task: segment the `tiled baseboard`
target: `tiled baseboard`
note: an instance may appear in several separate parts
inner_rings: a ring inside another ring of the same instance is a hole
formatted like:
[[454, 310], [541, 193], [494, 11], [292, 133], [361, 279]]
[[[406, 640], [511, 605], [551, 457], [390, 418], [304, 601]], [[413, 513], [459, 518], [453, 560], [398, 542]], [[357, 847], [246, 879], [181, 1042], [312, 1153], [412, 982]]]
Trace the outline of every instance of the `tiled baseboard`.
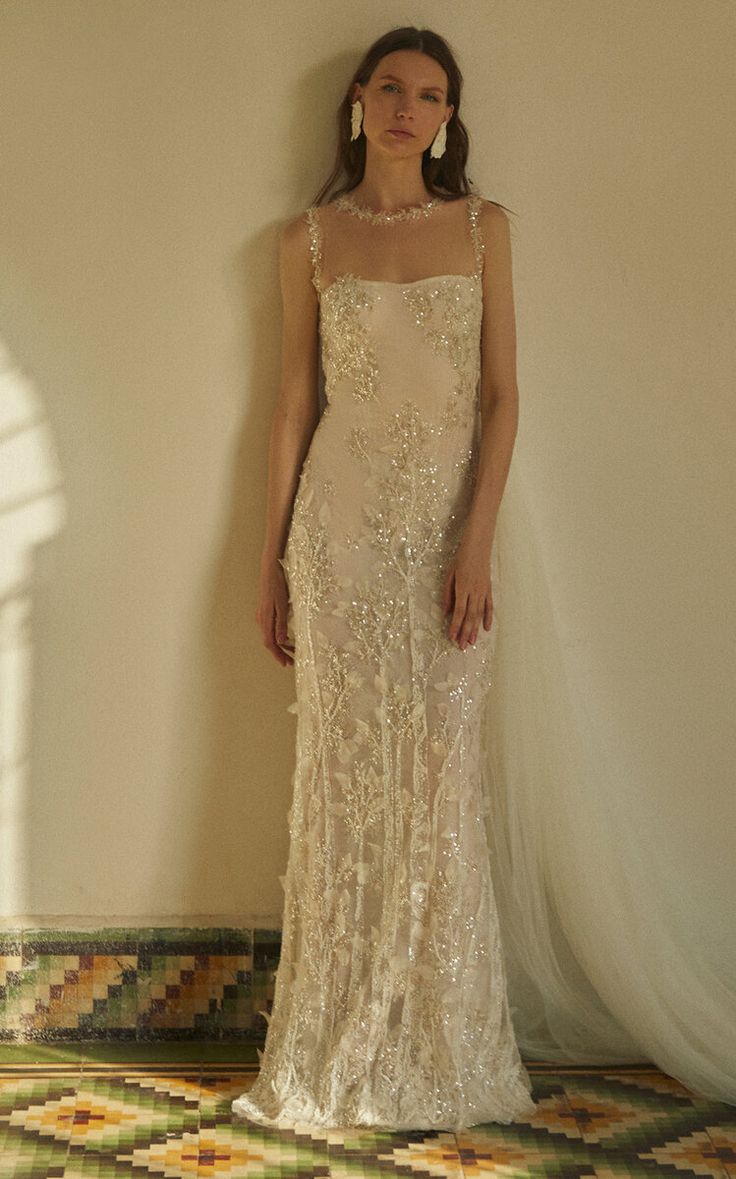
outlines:
[[26, 928], [0, 931], [0, 1042], [105, 1040], [114, 1041], [218, 1040], [263, 1042], [268, 1023], [260, 1011], [270, 1012], [281, 941], [281, 930], [267, 929], [146, 927], [142, 928], [46, 929]]

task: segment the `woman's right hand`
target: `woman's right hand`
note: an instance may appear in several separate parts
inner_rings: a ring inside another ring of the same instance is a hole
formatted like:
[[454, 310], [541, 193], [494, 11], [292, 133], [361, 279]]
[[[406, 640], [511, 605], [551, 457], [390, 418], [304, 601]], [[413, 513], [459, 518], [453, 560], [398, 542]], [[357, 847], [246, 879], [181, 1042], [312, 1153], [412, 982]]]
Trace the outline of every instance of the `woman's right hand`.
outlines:
[[264, 644], [282, 666], [294, 665], [294, 645], [289, 643], [287, 634], [288, 590], [284, 569], [277, 558], [262, 562], [259, 583], [259, 599], [256, 615], [256, 620], [261, 630]]

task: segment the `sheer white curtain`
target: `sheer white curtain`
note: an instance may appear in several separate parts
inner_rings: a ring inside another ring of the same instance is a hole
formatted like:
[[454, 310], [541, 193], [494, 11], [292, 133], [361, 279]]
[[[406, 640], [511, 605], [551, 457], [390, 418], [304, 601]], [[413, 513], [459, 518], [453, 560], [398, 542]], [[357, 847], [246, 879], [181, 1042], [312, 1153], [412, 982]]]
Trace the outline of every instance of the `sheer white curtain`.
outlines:
[[[668, 850], [666, 813], [652, 823], [645, 783], [631, 782], [617, 763], [616, 749], [606, 748], [586, 707], [570, 686], [539, 545], [515, 452], [499, 514], [492, 560], [496, 637], [483, 740], [488, 832], [515, 1030], [524, 1056], [558, 1062], [610, 1064], [649, 1061], [703, 1096], [736, 1104], [736, 922], [728, 918], [734, 897], [714, 897], [702, 922], [694, 920], [688, 880], [699, 865]], [[698, 786], [693, 783], [693, 822], [697, 824]], [[714, 913], [722, 915], [717, 934], [703, 935], [714, 928]]]

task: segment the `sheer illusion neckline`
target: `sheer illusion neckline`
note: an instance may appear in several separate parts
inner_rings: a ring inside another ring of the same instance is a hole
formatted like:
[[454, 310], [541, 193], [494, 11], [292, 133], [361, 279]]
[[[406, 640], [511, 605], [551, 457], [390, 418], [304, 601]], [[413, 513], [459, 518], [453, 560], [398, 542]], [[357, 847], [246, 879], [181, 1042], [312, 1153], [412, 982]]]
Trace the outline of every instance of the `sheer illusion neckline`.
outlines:
[[466, 280], [472, 282], [479, 280], [480, 276], [477, 270], [470, 274], [458, 273], [452, 273], [436, 274], [405, 282], [393, 280], [374, 280], [363, 278], [351, 272], [346, 272], [338, 275], [318, 291], [321, 296], [346, 280], [351, 280], [365, 285], [376, 286], [386, 286], [400, 288], [409, 288], [422, 283], [433, 282], [439, 282], [445, 280]]
[[323, 287], [322, 280], [322, 230], [317, 206], [309, 206], [306, 211], [312, 267], [312, 282], [320, 298], [324, 293], [349, 281], [365, 286], [383, 287], [387, 289], [406, 290], [431, 282], [468, 282], [479, 290], [482, 279], [485, 249], [482, 235], [478, 223], [482, 198], [477, 194], [470, 194], [465, 200], [475, 255], [476, 265], [473, 273], [444, 273], [431, 275], [406, 282], [391, 280], [365, 279], [352, 272], [346, 272], [338, 275]]

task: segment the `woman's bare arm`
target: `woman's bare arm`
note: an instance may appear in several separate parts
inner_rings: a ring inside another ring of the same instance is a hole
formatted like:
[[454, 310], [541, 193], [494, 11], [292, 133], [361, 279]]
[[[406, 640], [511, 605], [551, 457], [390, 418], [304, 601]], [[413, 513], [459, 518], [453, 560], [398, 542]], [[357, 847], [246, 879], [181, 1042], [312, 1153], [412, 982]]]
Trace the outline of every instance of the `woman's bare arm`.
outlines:
[[285, 225], [281, 233], [279, 247], [279, 264], [282, 306], [281, 372], [279, 390], [273, 415], [269, 445], [266, 521], [261, 563], [259, 600], [256, 619], [261, 628], [265, 645], [283, 665], [291, 664], [294, 660], [280, 648], [286, 641], [287, 590], [279, 560], [283, 554], [289, 529], [293, 504], [301, 469], [319, 418], [318, 394], [318, 301], [311, 275], [311, 260], [306, 219], [303, 214]]
[[516, 324], [514, 304], [510, 228], [508, 216], [503, 209], [489, 202], [484, 202], [481, 224], [486, 250], [483, 284], [481, 407], [482, 431], [477, 479], [466, 529], [472, 544], [478, 546], [484, 559], [490, 559], [498, 512], [509, 471], [518, 428], [519, 412], [519, 395], [516, 367]]
[[443, 602], [445, 613], [452, 611], [448, 636], [463, 649], [470, 643], [474, 644], [481, 624], [490, 631], [493, 611], [490, 560], [498, 511], [508, 475], [518, 427], [519, 397], [516, 370], [516, 326], [513, 293], [512, 265], [509, 221], [505, 210], [485, 200], [481, 210], [481, 228], [486, 250], [483, 278], [483, 316], [481, 338], [481, 433], [478, 470], [472, 503], [453, 565], [449, 570], [444, 589]]
[[305, 219], [303, 215], [285, 225], [280, 236], [279, 262], [282, 308], [281, 372], [279, 390], [273, 416], [270, 436], [266, 523], [263, 560], [269, 562], [282, 556], [289, 528], [292, 507], [301, 468], [319, 418], [317, 390], [318, 340], [317, 322], [318, 308], [316, 292], [311, 280], [311, 263]]

